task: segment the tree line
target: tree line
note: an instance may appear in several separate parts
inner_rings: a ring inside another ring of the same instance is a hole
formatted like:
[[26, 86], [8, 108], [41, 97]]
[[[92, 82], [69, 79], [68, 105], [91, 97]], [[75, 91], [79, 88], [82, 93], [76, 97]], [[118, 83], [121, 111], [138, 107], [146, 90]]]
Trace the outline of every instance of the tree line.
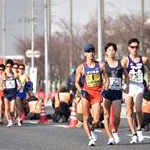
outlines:
[[[109, 42], [113, 42], [117, 44], [118, 48], [118, 58], [120, 58], [124, 55], [127, 55], [127, 43], [128, 39], [135, 37], [141, 40], [142, 36], [140, 31], [143, 30], [143, 49], [140, 49], [141, 53], [145, 55], [150, 56], [150, 31], [149, 24], [146, 24], [146, 20], [149, 18], [149, 14], [146, 14], [144, 18], [143, 29], [142, 28], [141, 15], [137, 14], [133, 14], [127, 15], [128, 14], [118, 15], [114, 18], [110, 16], [106, 16], [103, 23], [103, 45]], [[55, 32], [51, 37], [49, 56], [48, 56], [50, 63], [50, 77], [51, 81], [58, 80], [67, 80], [70, 72], [69, 65], [70, 42], [69, 31], [69, 24], [67, 21], [61, 20], [59, 25], [62, 30], [61, 32]], [[73, 34], [72, 63], [75, 68], [79, 64], [84, 61], [84, 54], [83, 52], [84, 46], [88, 41], [94, 44], [96, 48], [96, 54], [97, 52], [98, 31], [97, 22], [97, 17], [98, 16], [94, 15], [90, 18], [89, 22], [82, 26], [79, 24], [74, 24], [73, 29]], [[44, 42], [44, 35], [36, 35], [35, 40], [35, 49], [41, 50], [41, 57], [35, 60], [35, 67], [38, 67], [38, 79], [44, 80]], [[15, 44], [18, 51], [24, 55], [26, 50], [31, 48], [31, 41], [29, 38], [23, 39], [19, 38], [16, 38], [16, 42]], [[26, 58], [26, 62], [30, 62], [30, 58]], [[103, 52], [103, 57], [105, 57], [104, 54]]]

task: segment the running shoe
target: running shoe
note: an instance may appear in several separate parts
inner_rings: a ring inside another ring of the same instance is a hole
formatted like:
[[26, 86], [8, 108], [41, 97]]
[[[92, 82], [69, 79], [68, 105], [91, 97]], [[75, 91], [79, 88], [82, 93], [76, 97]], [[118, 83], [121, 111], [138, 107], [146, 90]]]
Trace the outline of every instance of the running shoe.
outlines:
[[13, 124], [12, 120], [10, 120], [7, 125], [7, 127], [11, 127]]
[[3, 122], [3, 121], [0, 117], [0, 123], [2, 126]]
[[95, 146], [95, 142], [92, 137], [89, 141], [88, 146]]
[[113, 145], [114, 143], [114, 138], [112, 137], [113, 138], [109, 138], [107, 144], [108, 145]]
[[120, 138], [117, 133], [116, 131], [114, 134], [113, 132], [114, 141], [117, 145], [120, 141]]
[[94, 141], [96, 142], [98, 138], [98, 132], [94, 131], [91, 131], [91, 135]]
[[131, 144], [137, 143], [137, 136], [135, 135], [133, 135], [131, 140], [130, 143]]
[[137, 137], [139, 142], [143, 142], [144, 141], [144, 137], [141, 130], [139, 131], [137, 131]]
[[22, 126], [21, 121], [19, 118], [18, 121], [17, 125], [20, 127]]

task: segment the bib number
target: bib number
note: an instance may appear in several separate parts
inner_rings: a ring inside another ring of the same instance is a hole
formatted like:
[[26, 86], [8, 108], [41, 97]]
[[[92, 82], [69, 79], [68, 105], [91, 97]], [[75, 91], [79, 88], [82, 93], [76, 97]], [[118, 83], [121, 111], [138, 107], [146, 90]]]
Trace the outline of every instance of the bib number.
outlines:
[[120, 90], [121, 88], [121, 84], [122, 86], [121, 82], [121, 78], [111, 77], [109, 77], [110, 82], [109, 89], [116, 90]]
[[6, 80], [6, 89], [12, 89], [16, 88], [16, 85], [15, 80]]
[[138, 83], [143, 83], [143, 73], [141, 72], [136, 72], [132, 73], [131, 71], [130, 76], [130, 81]]
[[87, 75], [86, 76], [86, 80], [88, 88], [89, 87], [95, 87], [100, 86], [101, 81], [100, 74], [89, 74]]

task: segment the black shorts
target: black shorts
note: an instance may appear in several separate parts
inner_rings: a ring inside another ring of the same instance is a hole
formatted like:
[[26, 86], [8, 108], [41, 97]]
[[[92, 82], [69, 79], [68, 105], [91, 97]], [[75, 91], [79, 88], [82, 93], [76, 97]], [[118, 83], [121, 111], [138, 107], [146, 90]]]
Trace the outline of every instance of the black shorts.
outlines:
[[103, 97], [111, 101], [120, 100], [122, 100], [122, 91], [120, 90], [113, 90], [107, 89], [109, 90], [103, 90], [101, 94], [102, 96]]

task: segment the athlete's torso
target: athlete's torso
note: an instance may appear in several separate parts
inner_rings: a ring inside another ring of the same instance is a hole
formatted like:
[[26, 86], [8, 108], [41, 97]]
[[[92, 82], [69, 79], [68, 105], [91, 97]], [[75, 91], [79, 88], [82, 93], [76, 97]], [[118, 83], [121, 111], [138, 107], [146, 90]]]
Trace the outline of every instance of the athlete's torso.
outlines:
[[84, 74], [83, 76], [84, 80], [84, 84], [83, 88], [89, 90], [100, 91], [102, 86], [102, 78], [101, 76], [102, 72], [101, 70], [98, 62], [95, 62], [95, 66], [92, 68], [91, 68], [86, 64], [88, 63], [85, 63], [83, 64], [84, 68]]
[[4, 85], [3, 86], [5, 90], [4, 94], [15, 94], [17, 90], [17, 82], [15, 77], [13, 73], [8, 75], [5, 73]]
[[115, 67], [110, 67], [107, 61], [105, 64], [106, 64], [106, 69], [108, 73], [109, 79], [110, 80], [109, 89], [114, 90], [121, 90], [122, 86], [122, 80], [123, 68], [122, 68], [120, 60], [117, 61], [117, 66]]
[[143, 83], [144, 75], [144, 65], [142, 60], [142, 56], [139, 56], [139, 62], [135, 62], [137, 63], [133, 62], [133, 61], [129, 55], [128, 57], [128, 61], [129, 59], [127, 70], [129, 74], [130, 78], [130, 82], [137, 83]]

